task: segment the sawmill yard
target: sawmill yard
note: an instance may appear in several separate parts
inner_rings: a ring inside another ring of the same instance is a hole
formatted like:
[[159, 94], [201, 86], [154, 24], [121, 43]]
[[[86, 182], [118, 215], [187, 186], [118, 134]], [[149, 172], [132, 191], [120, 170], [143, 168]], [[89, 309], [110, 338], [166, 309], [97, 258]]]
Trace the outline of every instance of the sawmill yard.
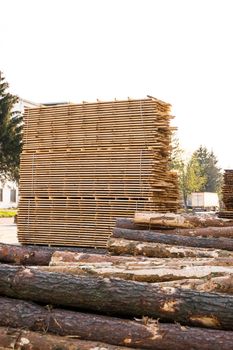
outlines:
[[181, 213], [177, 173], [169, 169], [170, 144], [172, 129], [171, 124], [170, 105], [155, 98], [149, 97], [144, 99], [49, 106], [26, 110], [23, 148], [20, 173], [20, 201], [17, 216], [18, 236], [12, 218], [0, 219], [0, 345], [7, 349], [37, 350], [44, 349], [52, 350], [95, 349], [115, 350], [134, 349], [185, 350], [233, 350], [233, 219], [232, 170], [225, 173], [223, 195], [225, 208], [218, 216], [206, 213], [201, 215]]

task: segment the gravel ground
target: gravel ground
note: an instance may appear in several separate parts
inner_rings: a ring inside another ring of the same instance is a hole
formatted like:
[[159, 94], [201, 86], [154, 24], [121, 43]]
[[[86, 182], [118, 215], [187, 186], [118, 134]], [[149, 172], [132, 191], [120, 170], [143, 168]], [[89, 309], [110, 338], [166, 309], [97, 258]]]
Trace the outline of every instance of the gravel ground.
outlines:
[[17, 227], [14, 223], [14, 218], [0, 218], [0, 242], [3, 243], [7, 243], [16, 244], [18, 243], [17, 234]]

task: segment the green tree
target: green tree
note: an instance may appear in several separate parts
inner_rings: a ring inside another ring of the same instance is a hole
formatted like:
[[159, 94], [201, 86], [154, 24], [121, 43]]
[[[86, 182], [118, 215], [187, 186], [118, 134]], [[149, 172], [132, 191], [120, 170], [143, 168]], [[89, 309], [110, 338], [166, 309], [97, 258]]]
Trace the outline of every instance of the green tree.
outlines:
[[206, 181], [203, 185], [201, 189], [201, 192], [219, 192], [221, 188], [222, 182], [222, 175], [221, 170], [218, 166], [218, 161], [216, 157], [213, 152], [214, 151], [209, 152], [206, 147], [200, 146], [194, 153], [194, 155], [198, 162], [200, 166], [201, 170], [201, 175], [206, 177]]
[[10, 94], [8, 90], [9, 86], [2, 74], [0, 71], [0, 174], [1, 178], [8, 178], [17, 181], [19, 180], [19, 166], [20, 156], [22, 144], [22, 117], [20, 113], [16, 111], [14, 111], [14, 107], [18, 100], [18, 97]]

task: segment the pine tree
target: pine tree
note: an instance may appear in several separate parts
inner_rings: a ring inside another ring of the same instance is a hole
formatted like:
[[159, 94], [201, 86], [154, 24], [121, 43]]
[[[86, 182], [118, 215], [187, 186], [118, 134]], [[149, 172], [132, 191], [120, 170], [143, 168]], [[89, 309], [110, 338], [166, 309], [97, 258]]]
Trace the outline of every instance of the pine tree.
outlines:
[[10, 94], [8, 90], [9, 86], [1, 72], [0, 73], [0, 174], [1, 178], [8, 178], [12, 180], [19, 181], [19, 166], [20, 156], [22, 144], [22, 117], [20, 113], [16, 111], [14, 111], [14, 107], [18, 100], [18, 97]]

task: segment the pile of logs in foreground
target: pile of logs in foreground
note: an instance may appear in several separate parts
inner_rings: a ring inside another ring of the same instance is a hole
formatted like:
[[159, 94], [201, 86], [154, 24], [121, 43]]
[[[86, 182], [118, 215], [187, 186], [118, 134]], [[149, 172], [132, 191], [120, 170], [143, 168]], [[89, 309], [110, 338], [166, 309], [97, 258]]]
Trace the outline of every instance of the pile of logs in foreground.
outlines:
[[83, 251], [68, 251], [51, 248], [27, 246], [0, 245], [0, 349], [35, 350], [39, 349], [64, 350], [90, 349], [94, 350], [123, 349], [148, 349], [185, 350], [190, 349], [233, 350], [233, 221], [217, 219], [211, 217], [202, 219], [196, 217], [171, 214], [136, 213], [134, 220], [130, 219], [118, 219], [113, 234], [108, 243], [109, 252], [95, 250]]

